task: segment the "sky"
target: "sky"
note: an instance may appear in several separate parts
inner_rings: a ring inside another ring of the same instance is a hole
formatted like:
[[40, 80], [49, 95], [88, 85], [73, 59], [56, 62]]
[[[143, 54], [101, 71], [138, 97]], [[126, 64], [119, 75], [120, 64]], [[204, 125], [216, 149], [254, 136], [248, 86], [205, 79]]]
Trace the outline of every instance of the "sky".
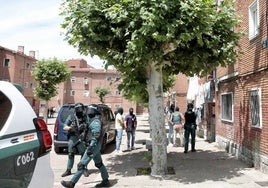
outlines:
[[64, 39], [64, 35], [62, 33], [65, 31], [60, 27], [64, 17], [59, 16], [61, 0], [6, 0], [1, 3], [0, 20], [0, 46], [16, 51], [18, 50], [18, 46], [24, 46], [24, 53], [29, 56], [29, 51], [35, 51], [37, 60], [52, 58], [55, 57], [61, 60], [78, 59], [84, 58], [88, 64], [96, 68], [103, 68], [103, 60], [96, 56], [93, 57], [80, 55], [76, 49], [68, 44]]

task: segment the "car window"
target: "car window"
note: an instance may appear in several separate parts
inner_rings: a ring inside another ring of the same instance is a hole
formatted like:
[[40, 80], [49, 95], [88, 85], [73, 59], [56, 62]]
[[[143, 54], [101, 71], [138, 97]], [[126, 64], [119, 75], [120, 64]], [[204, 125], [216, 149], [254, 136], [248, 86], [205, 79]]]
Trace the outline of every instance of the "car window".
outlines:
[[105, 108], [102, 108], [102, 120], [104, 124], [107, 124], [107, 119], [108, 121], [107, 117], [107, 113]]
[[5, 123], [8, 118], [12, 108], [12, 104], [10, 100], [0, 91], [0, 131], [1, 131]]
[[72, 114], [76, 113], [74, 111], [74, 106], [69, 106], [71, 107], [66, 106], [64, 107], [63, 108], [61, 113], [61, 117], [60, 117], [62, 122], [66, 122], [65, 121], [70, 114], [74, 115]]
[[109, 111], [110, 121], [114, 121], [115, 120], [114, 116], [114, 112], [113, 114], [112, 110], [109, 109]]

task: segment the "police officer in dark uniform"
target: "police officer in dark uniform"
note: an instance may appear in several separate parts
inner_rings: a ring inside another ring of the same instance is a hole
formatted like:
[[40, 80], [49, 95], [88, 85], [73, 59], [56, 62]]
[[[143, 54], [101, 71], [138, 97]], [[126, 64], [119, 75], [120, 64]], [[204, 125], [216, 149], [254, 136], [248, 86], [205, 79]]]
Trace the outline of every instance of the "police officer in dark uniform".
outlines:
[[97, 105], [90, 105], [88, 108], [88, 114], [90, 121], [90, 122], [87, 128], [87, 132], [85, 137], [84, 140], [87, 146], [87, 148], [83, 156], [78, 165], [78, 169], [70, 181], [62, 181], [61, 184], [65, 187], [69, 188], [73, 188], [80, 178], [89, 162], [93, 159], [95, 163], [95, 166], [100, 170], [102, 179], [102, 182], [96, 185], [96, 187], [109, 187], [110, 183], [108, 179], [109, 177], [107, 170], [102, 161], [100, 149], [101, 149], [101, 145], [100, 140], [102, 132], [102, 124], [100, 119], [100, 115], [101, 115]]
[[195, 146], [196, 128], [197, 127], [196, 122], [196, 115], [194, 111], [193, 110], [193, 104], [191, 103], [190, 102], [187, 106], [187, 110], [184, 115], [185, 117], [185, 122], [184, 127], [185, 131], [184, 136], [185, 140], [184, 147], [184, 153], [187, 153], [188, 151], [189, 139], [190, 134], [191, 136], [191, 150], [192, 152], [196, 152]]
[[[81, 156], [82, 157], [84, 153], [86, 148], [82, 142], [81, 141], [80, 136], [85, 129], [89, 122], [89, 119], [86, 113], [86, 107], [81, 103], [77, 103], [74, 108], [75, 110], [75, 114], [73, 115], [69, 115], [65, 121], [63, 129], [67, 131], [68, 131], [68, 157], [67, 170], [62, 174], [62, 178], [66, 176], [71, 175], [71, 170], [73, 166], [75, 153], [78, 152]], [[83, 175], [88, 176], [87, 171], [85, 171]]]

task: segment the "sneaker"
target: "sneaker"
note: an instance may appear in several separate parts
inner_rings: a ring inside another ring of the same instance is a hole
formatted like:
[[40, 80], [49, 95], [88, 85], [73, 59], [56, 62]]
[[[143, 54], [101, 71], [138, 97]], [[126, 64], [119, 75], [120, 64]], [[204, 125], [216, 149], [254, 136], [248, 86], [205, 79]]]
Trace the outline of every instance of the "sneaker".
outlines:
[[184, 151], [185, 155], [187, 152], [188, 151]]
[[100, 183], [95, 186], [96, 187], [110, 187], [111, 185], [108, 179], [104, 180]]
[[86, 168], [83, 172], [83, 175], [86, 177], [88, 177], [90, 174], [89, 170], [87, 169]]
[[194, 149], [191, 150], [192, 152], [196, 152], [196, 150]]
[[70, 181], [61, 181], [62, 186], [66, 187], [67, 188], [74, 188], [75, 185], [76, 184]]
[[116, 154], [120, 154], [124, 153], [120, 150], [116, 151]]
[[71, 175], [71, 170], [69, 170], [67, 169], [61, 176], [63, 177]]

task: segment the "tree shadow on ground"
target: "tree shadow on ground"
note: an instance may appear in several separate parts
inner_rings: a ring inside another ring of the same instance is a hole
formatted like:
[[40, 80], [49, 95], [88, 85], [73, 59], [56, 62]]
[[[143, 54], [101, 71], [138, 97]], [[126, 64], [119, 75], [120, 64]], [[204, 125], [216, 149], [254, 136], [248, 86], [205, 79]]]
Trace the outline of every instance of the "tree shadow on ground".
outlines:
[[[169, 180], [173, 180], [175, 184], [178, 181], [185, 184], [198, 183], [208, 181], [221, 181], [242, 175], [242, 170], [248, 168], [247, 165], [231, 156], [227, 155], [224, 151], [218, 151], [216, 152], [208, 150], [197, 150], [197, 152], [190, 152], [186, 154], [182, 152], [172, 152], [168, 153], [168, 167], [173, 167], [175, 174], [168, 174], [160, 178], [161, 179]], [[122, 155], [115, 155], [108, 160], [111, 162], [108, 166], [110, 173], [113, 173], [117, 176], [128, 177], [132, 177], [137, 176], [137, 168], [145, 168], [149, 167], [149, 163], [144, 159], [145, 153], [148, 151], [140, 147], [140, 149], [126, 153]], [[158, 178], [148, 175], [151, 179], [160, 179]]]

